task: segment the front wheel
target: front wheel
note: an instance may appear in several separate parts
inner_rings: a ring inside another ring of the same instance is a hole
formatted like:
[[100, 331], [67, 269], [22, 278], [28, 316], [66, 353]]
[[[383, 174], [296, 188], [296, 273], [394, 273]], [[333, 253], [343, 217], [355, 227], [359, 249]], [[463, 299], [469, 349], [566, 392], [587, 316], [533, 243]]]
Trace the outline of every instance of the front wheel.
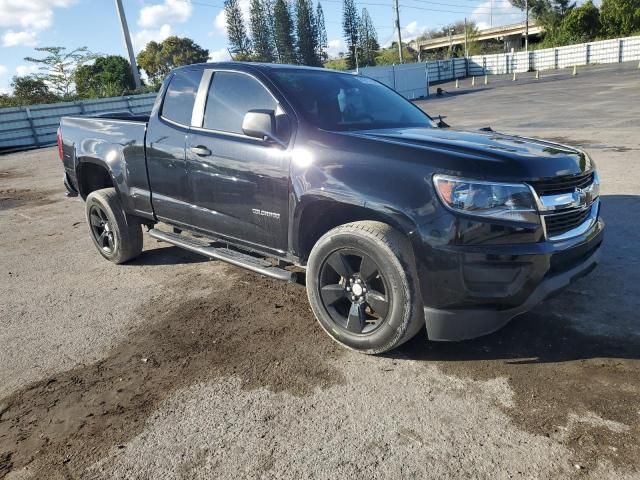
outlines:
[[139, 255], [142, 251], [143, 239], [141, 225], [136, 223], [128, 223], [117, 193], [114, 188], [106, 188], [90, 193], [86, 200], [86, 216], [93, 242], [103, 257], [117, 264], [123, 263]]
[[411, 246], [407, 238], [387, 224], [371, 221], [361, 221], [340, 226], [330, 231], [320, 238], [312, 250], [307, 267], [307, 291], [311, 307], [321, 326], [334, 340], [347, 347], [364, 353], [373, 354], [389, 351], [412, 338], [424, 324], [424, 319], [415, 272], [415, 262]]

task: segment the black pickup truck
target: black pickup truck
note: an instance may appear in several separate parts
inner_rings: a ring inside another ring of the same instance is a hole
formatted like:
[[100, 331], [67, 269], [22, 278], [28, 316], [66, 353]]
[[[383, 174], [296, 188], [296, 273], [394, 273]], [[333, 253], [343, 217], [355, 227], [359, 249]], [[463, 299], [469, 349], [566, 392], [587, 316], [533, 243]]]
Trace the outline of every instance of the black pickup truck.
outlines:
[[143, 225], [153, 238], [281, 280], [292, 281], [304, 277], [310, 304], [322, 328], [339, 343], [365, 353], [383, 353], [405, 342], [425, 326], [431, 340], [461, 340], [490, 333], [597, 266], [604, 225], [599, 215], [599, 178], [591, 158], [581, 150], [545, 141], [496, 133], [492, 130], [466, 131], [444, 128], [396, 92], [367, 77], [322, 69], [266, 64], [221, 63], [194, 65], [173, 70], [164, 82], [150, 116], [64, 117], [57, 138], [67, 189], [86, 200], [86, 213], [91, 236], [101, 255], [118, 264], [141, 254]]

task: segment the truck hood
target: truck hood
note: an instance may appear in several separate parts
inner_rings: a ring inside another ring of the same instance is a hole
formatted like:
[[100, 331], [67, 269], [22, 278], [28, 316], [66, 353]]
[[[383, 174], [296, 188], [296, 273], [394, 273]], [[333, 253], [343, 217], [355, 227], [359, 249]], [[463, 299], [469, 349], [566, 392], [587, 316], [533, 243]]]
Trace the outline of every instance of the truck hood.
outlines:
[[[440, 153], [448, 159], [444, 166], [451, 170], [472, 170], [467, 174], [476, 174], [498, 176], [518, 177], [523, 180], [578, 174], [591, 170], [593, 166], [589, 156], [578, 149], [542, 140], [502, 134], [492, 131], [469, 131], [446, 128], [417, 128], [413, 127], [350, 132], [347, 134], [377, 142], [389, 142], [423, 152], [425, 160], [434, 158], [433, 152]], [[451, 160], [457, 157], [465, 162], [460, 164]], [[475, 160], [470, 166], [469, 160]], [[462, 169], [457, 167], [464, 165]]]

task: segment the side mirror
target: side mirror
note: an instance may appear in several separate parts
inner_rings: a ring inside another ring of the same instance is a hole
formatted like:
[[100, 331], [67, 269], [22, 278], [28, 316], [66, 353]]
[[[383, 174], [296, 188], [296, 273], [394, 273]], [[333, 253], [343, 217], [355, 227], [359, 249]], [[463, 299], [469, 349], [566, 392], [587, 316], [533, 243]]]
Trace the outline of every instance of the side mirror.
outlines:
[[255, 109], [247, 112], [243, 118], [242, 129], [244, 134], [250, 137], [260, 139], [264, 141], [271, 141], [285, 147], [284, 143], [277, 137], [276, 130], [276, 121], [275, 112], [272, 110]]

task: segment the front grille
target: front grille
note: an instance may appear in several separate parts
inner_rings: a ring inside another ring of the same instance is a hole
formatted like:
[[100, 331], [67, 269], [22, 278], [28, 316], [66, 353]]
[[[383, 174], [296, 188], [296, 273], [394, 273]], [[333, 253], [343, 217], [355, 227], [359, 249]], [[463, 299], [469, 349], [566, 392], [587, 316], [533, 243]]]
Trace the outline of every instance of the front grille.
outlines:
[[571, 176], [566, 176], [535, 182], [531, 182], [531, 184], [539, 196], [573, 192], [577, 188], [584, 188], [590, 185], [594, 179], [594, 172], [589, 173]]
[[556, 214], [544, 215], [544, 219], [548, 237], [553, 237], [564, 233], [580, 225], [588, 218], [591, 211], [591, 206], [580, 210], [571, 210]]

